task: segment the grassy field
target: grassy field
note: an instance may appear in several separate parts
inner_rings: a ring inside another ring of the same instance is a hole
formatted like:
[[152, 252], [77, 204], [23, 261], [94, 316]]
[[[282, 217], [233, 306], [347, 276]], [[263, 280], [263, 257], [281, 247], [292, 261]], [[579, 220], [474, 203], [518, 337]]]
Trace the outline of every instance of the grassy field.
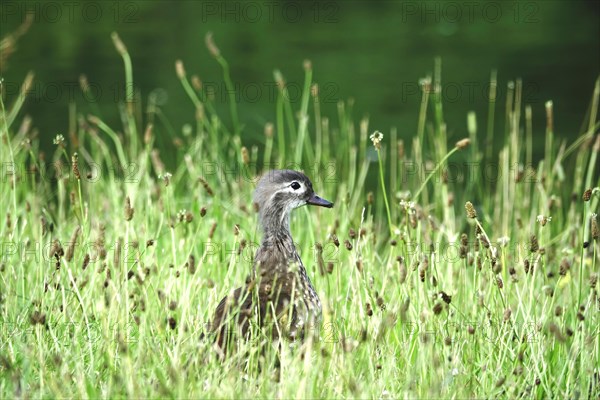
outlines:
[[[488, 115], [466, 115], [464, 127], [446, 127], [442, 97], [441, 62], [436, 59], [433, 76], [422, 79], [422, 107], [414, 112], [420, 126], [409, 141], [400, 141], [398, 132], [373, 133], [380, 128], [352, 115], [352, 102], [339, 103], [337, 115], [320, 115], [318, 85], [312, 82], [312, 65], [305, 61], [305, 92], [298, 103], [288, 102], [284, 76], [275, 70], [279, 91], [272, 121], [259, 136], [244, 129], [234, 97], [227, 116], [220, 115], [199, 81], [178, 61], [173, 71], [196, 108], [193, 123], [176, 129], [152, 96], [147, 98], [132, 90], [134, 73], [125, 45], [114, 35], [115, 49], [124, 57], [126, 98], [120, 106], [123, 126], [108, 126], [95, 102], [71, 105], [69, 132], [47, 132], [19, 112], [26, 96], [6, 101], [1, 110], [2, 206], [0, 284], [0, 397], [113, 397], [416, 398], [598, 398], [600, 394], [600, 301], [598, 297], [598, 204], [600, 200], [598, 157], [600, 146], [597, 117], [600, 82], [590, 83], [590, 106], [582, 130], [566, 142], [554, 136], [552, 102], [533, 106], [521, 103], [522, 81], [498, 83], [492, 73], [491, 86], [506, 85], [508, 102], [500, 105], [491, 98]], [[269, 168], [304, 169], [320, 195], [336, 203], [332, 210], [301, 207], [292, 218], [292, 232], [324, 308], [323, 323], [313, 337], [303, 343], [284, 343], [279, 354], [280, 374], [275, 372], [276, 345], [258, 335], [225, 361], [218, 361], [210, 340], [201, 337], [219, 300], [246, 280], [260, 236], [251, 197], [257, 175]], [[232, 85], [227, 63], [208, 36], [208, 51], [223, 68], [223, 82]], [[53, 151], [44, 153], [39, 149], [39, 135], [55, 135]], [[484, 144], [499, 134], [505, 139], [501, 149], [492, 149]], [[532, 126], [533, 114], [546, 112], [547, 126]], [[504, 132], [493, 132], [494, 118], [506, 120]], [[23, 94], [34, 77], [24, 77]], [[262, 144], [250, 145], [249, 133]], [[82, 76], [82, 92], [90, 90]]]

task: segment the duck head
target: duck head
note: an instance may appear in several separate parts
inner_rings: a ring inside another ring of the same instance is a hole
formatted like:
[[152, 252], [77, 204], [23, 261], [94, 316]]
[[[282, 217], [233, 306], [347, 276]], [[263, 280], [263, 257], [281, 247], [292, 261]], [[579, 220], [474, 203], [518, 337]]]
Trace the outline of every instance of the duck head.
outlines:
[[272, 170], [265, 173], [258, 182], [254, 194], [254, 202], [257, 206], [259, 211], [259, 220], [264, 232], [268, 234], [271, 230], [282, 229], [289, 231], [289, 215], [293, 209], [306, 205], [310, 205], [331, 208], [333, 207], [333, 203], [320, 197], [314, 192], [312, 184], [309, 178], [304, 174], [300, 172], [292, 170]]

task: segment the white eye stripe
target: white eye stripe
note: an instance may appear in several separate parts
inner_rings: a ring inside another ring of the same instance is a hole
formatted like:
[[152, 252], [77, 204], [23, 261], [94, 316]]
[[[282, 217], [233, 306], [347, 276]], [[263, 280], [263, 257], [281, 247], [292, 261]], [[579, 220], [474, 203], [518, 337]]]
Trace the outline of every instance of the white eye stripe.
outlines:
[[294, 182], [299, 184], [299, 188], [295, 189], [292, 187], [292, 183], [286, 184], [286, 186], [276, 192], [277, 193], [291, 193], [300, 194], [305, 192], [306, 191], [306, 187], [302, 182], [294, 181]]
[[306, 190], [304, 184], [300, 183], [300, 188], [295, 190], [290, 186], [292, 184], [287, 184], [282, 188], [272, 193], [270, 197], [269, 196], [269, 201], [272, 201], [275, 196], [279, 193], [292, 193], [296, 195], [304, 194]]

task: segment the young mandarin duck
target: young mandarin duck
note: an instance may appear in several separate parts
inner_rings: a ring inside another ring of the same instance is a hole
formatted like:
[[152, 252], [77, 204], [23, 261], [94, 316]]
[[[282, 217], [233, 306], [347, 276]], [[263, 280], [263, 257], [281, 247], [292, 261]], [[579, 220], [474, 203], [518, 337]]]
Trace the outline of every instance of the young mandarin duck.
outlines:
[[290, 215], [293, 210], [304, 205], [311, 205], [331, 208], [334, 204], [315, 195], [310, 179], [303, 173], [291, 170], [272, 170], [263, 175], [259, 181], [254, 193], [254, 202], [258, 208], [258, 219], [263, 235], [261, 244], [255, 255], [252, 278], [248, 279], [245, 286], [236, 289], [229, 295], [222, 299], [215, 311], [211, 331], [216, 334], [216, 342], [221, 350], [225, 351], [228, 343], [233, 337], [232, 333], [237, 330], [244, 338], [248, 338], [251, 315], [257, 315], [259, 327], [269, 326], [273, 338], [279, 338], [280, 333], [292, 339], [304, 336], [305, 332], [319, 321], [321, 313], [321, 303], [294, 244], [290, 230]]

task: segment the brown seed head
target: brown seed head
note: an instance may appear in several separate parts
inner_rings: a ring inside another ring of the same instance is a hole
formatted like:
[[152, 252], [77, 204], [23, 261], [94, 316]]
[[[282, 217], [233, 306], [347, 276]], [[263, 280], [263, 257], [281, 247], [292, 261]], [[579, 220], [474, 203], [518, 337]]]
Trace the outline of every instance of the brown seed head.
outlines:
[[372, 205], [374, 201], [374, 197], [373, 192], [368, 192], [367, 197], [367, 203], [370, 205]]
[[130, 221], [133, 217], [134, 211], [134, 209], [131, 205], [130, 197], [128, 195], [125, 200], [125, 208], [124, 206], [125, 219], [126, 221]]
[[462, 150], [463, 149], [469, 146], [470, 142], [470, 140], [469, 138], [465, 138], [461, 140], [457, 142], [456, 141], [455, 147]]
[[362, 272], [363, 268], [363, 264], [362, 260], [358, 259], [356, 262], [356, 266], [358, 271], [361, 272]]
[[198, 180], [202, 185], [209, 196], [214, 196], [214, 192], [208, 183], [203, 177], [199, 177]]
[[187, 267], [190, 274], [194, 274], [196, 270], [195, 258], [193, 254], [190, 254], [188, 258]]
[[399, 280], [400, 284], [402, 284], [406, 281], [407, 273], [407, 269], [403, 259], [400, 259], [399, 262]]
[[66, 252], [65, 259], [70, 262], [71, 261], [73, 257], [76, 244], [78, 237], [79, 234], [81, 229], [78, 225], [72, 234], [70, 242]]
[[64, 251], [60, 243], [57, 239], [55, 239], [50, 249], [49, 256], [49, 257], [53, 257], [57, 259], [58, 260], [64, 255]]
[[450, 304], [452, 300], [452, 296], [449, 295], [443, 291], [440, 291], [439, 294], [441, 298], [446, 304]]
[[484, 248], [489, 249], [490, 247], [490, 243], [486, 235], [482, 234], [479, 237], [479, 238], [482, 243], [484, 247]]
[[330, 240], [331, 238], [331, 240], [337, 248], [338, 246], [339, 248], [340, 243], [338, 238], [336, 234], [332, 234]]
[[555, 316], [559, 317], [561, 316], [563, 312], [563, 308], [559, 305], [558, 304], [555, 308]]
[[598, 278], [598, 273], [592, 273], [590, 276], [589, 280], [591, 289], [595, 289], [597, 284]]
[[459, 248], [459, 256], [462, 260], [463, 259], [467, 258], [468, 253], [468, 249], [466, 246], [462, 245]]
[[503, 289], [504, 285], [502, 278], [500, 275], [497, 275], [496, 278], [496, 283], [499, 289]]
[[467, 201], [465, 205], [465, 208], [467, 213], [467, 217], [473, 219], [477, 218], [477, 214], [475, 209], [473, 205], [470, 201]]
[[531, 235], [530, 240], [530, 252], [533, 253], [537, 252], [539, 249], [539, 245], [537, 237], [535, 235]]
[[560, 330], [560, 329], [556, 323], [552, 322], [548, 325], [548, 331], [554, 335], [555, 339], [559, 341], [560, 342], [564, 342], [566, 339]]
[[248, 150], [245, 146], [241, 148], [241, 156], [243, 164], [248, 165], [250, 161], [250, 158]]
[[76, 151], [72, 156], [72, 169], [73, 173], [77, 180], [80, 180], [81, 176], [80, 171], [78, 165], [78, 155]]
[[500, 377], [498, 381], [497, 381], [495, 385], [496, 387], [497, 388], [502, 387], [504, 384], [506, 380], [506, 378], [507, 377], [504, 376]]
[[417, 213], [415, 212], [409, 212], [409, 221], [411, 228], [416, 229], [418, 224]]
[[421, 267], [419, 270], [419, 277], [421, 282], [425, 282], [426, 268]]
[[570, 269], [571, 264], [570, 263], [568, 259], [564, 258], [563, 258], [560, 264], [560, 269], [559, 273], [561, 276], [565, 276]]
[[89, 254], [85, 254], [83, 261], [82, 269], [85, 270], [89, 264], [90, 260], [90, 258]]
[[328, 262], [327, 265], [327, 270], [328, 274], [332, 274], [334, 266], [334, 263], [332, 262]]
[[30, 321], [32, 325], [40, 324], [41, 325], [45, 325], [46, 323], [46, 315], [37, 310], [30, 315]]
[[247, 243], [246, 239], [242, 239], [239, 244], [238, 248], [237, 255], [241, 255], [246, 247], [247, 245]]
[[565, 329], [565, 333], [570, 337], [573, 336], [574, 332], [570, 327], [566, 327]]
[[[528, 259], [523, 260], [524, 268], [525, 273], [529, 273], [530, 272], [530, 263]], [[533, 269], [531, 269], [532, 273], [533, 271]]]
[[492, 264], [492, 271], [496, 274], [497, 274], [501, 273], [502, 269], [502, 265], [501, 261], [495, 258], [492, 258], [491, 262]]
[[510, 319], [512, 312], [510, 308], [507, 308], [504, 312], [504, 318], [503, 316], [504, 321], [506, 321], [510, 320]]
[[217, 223], [215, 222], [214, 221], [209, 232], [209, 238], [212, 239], [214, 235], [215, 231], [217, 227]]

